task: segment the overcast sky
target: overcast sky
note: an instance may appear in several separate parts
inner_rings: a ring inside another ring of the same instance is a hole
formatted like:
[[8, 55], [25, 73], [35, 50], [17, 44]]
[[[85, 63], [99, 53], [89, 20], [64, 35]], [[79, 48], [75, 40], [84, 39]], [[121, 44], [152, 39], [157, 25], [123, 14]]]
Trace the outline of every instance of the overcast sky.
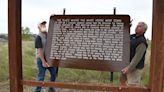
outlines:
[[[40, 21], [45, 20], [49, 22], [49, 17], [53, 14], [62, 14], [63, 12], [63, 8], [66, 8], [66, 14], [113, 14], [113, 7], [117, 7], [116, 14], [127, 14], [131, 16], [131, 19], [133, 19], [131, 30], [131, 34], [134, 33], [135, 28], [137, 24], [139, 21], [143, 21], [147, 23], [148, 25], [148, 29], [146, 33], [146, 38], [147, 38], [151, 39], [152, 21], [152, 0], [22, 0], [22, 26], [25, 27], [29, 27], [32, 33], [38, 33], [37, 25], [39, 22]], [[0, 19], [0, 33], [7, 33], [7, 1], [9, 0], [0, 0], [0, 12], [1, 10]]]

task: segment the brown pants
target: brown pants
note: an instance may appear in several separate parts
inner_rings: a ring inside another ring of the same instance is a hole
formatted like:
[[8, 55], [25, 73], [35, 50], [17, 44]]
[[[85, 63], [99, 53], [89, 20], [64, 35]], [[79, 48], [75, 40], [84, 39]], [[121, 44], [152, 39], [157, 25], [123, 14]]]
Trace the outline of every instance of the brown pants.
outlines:
[[141, 80], [143, 71], [143, 69], [136, 69], [130, 72], [126, 75], [121, 75], [120, 79], [121, 85], [125, 85], [123, 86], [127, 85], [138, 86], [142, 86]]

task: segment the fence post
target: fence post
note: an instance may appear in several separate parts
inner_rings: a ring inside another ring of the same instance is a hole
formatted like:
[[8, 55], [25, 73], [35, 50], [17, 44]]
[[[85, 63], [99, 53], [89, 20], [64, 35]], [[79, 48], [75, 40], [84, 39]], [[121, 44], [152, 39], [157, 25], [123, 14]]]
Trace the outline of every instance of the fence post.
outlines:
[[164, 1], [162, 0], [153, 0], [153, 22], [152, 26], [153, 26], [152, 38], [152, 42], [151, 57], [150, 75], [150, 88], [151, 92], [162, 92], [163, 88], [163, 69], [164, 61], [163, 63], [164, 57], [164, 7], [163, 9]]
[[9, 50], [9, 68], [10, 88], [10, 92], [23, 92], [23, 86], [21, 81], [22, 79], [22, 51], [21, 34], [21, 0], [8, 0], [8, 34], [9, 42], [8, 40], [9, 48], [8, 46]]

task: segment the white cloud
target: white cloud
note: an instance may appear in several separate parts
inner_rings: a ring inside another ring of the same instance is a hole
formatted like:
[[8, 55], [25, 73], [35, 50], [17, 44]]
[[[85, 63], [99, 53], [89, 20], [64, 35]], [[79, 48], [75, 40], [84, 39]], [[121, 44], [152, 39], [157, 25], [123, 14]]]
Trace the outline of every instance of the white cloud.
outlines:
[[[144, 0], [140, 1], [136, 0], [22, 0], [22, 26], [28, 26], [31, 30], [33, 33], [37, 33], [37, 25], [40, 20], [46, 20], [48, 21], [51, 14], [62, 14], [63, 7], [64, 8], [66, 8], [66, 14], [113, 14], [113, 7], [117, 7], [117, 9], [116, 13], [119, 14], [129, 14], [133, 20], [133, 25], [131, 29], [132, 33], [134, 33], [134, 31], [136, 24], [140, 21], [144, 21], [148, 24], [149, 28], [147, 34], [146, 32], [146, 37], [151, 38], [151, 32], [150, 32], [152, 24], [152, 0]], [[1, 17], [0, 15], [0, 19], [5, 19], [6, 22], [7, 22], [7, 0], [1, 0], [0, 3], [0, 11], [4, 13]], [[0, 22], [0, 24], [5, 24], [5, 26], [4, 26], [7, 30], [6, 25], [7, 23], [4, 22]], [[1, 25], [0, 28], [1, 30], [2, 28], [2, 26]], [[6, 10], [5, 11], [5, 12], [2, 11]]]
[[7, 20], [8, 22], [7, 17], [7, 13], [8, 15], [7, 11], [8, 7], [7, 9], [7, 0], [0, 0], [0, 9], [1, 13], [0, 18], [0, 33], [7, 33], [7, 28], [8, 30], [7, 25]]

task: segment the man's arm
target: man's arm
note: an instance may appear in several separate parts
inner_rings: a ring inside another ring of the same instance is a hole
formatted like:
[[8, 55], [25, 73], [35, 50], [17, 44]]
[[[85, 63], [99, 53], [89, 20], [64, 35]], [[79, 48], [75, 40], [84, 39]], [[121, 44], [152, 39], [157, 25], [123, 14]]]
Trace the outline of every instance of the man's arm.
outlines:
[[49, 66], [44, 57], [43, 51], [42, 48], [37, 48], [37, 50], [39, 57], [41, 60], [44, 67], [49, 67]]
[[141, 43], [141, 44], [137, 46], [135, 55], [132, 60], [128, 66], [121, 70], [123, 74], [125, 74], [129, 72], [130, 71], [131, 71], [137, 67], [135, 66], [139, 63], [143, 56], [145, 51], [146, 51], [146, 47], [144, 43]]
[[141, 44], [137, 46], [135, 55], [132, 59], [132, 60], [128, 66], [128, 70], [131, 71], [136, 68], [137, 64], [139, 63], [143, 56], [146, 50], [146, 47], [144, 43], [141, 43]]
[[49, 66], [46, 61], [44, 57], [43, 51], [42, 48], [43, 48], [42, 43], [40, 36], [37, 36], [35, 40], [35, 48], [37, 49], [37, 53], [42, 62], [44, 68], [45, 67], [49, 67]]

